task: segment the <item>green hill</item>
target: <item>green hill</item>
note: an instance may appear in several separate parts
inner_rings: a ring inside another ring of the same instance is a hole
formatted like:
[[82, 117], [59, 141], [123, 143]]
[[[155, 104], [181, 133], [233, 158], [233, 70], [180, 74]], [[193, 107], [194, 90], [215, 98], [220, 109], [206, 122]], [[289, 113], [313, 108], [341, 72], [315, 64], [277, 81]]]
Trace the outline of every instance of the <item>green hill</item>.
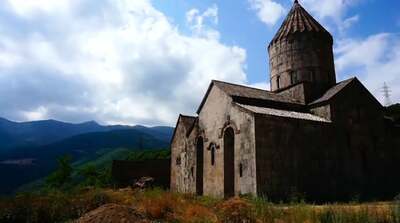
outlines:
[[15, 189], [30, 182], [37, 180], [46, 176], [56, 168], [56, 158], [66, 154], [71, 156], [74, 163], [78, 165], [99, 159], [103, 156], [102, 160], [108, 160], [112, 157], [115, 158], [123, 156], [124, 152], [118, 148], [127, 148], [131, 151], [151, 150], [169, 147], [169, 139], [167, 140], [163, 134], [159, 134], [156, 130], [152, 130], [145, 133], [142, 131], [134, 129], [127, 129], [123, 130], [114, 130], [106, 132], [102, 132], [88, 133], [71, 137], [48, 145], [36, 147], [27, 147], [19, 149], [2, 157], [0, 161], [0, 174], [5, 180], [0, 181], [0, 194], [9, 194], [15, 191]]

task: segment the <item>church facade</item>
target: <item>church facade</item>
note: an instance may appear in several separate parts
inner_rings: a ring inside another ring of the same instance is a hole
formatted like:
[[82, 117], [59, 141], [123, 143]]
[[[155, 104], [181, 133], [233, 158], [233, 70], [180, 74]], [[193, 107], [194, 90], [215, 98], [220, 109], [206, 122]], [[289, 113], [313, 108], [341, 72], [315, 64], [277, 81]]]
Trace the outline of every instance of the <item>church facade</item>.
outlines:
[[348, 199], [355, 196], [384, 197], [393, 196], [398, 188], [399, 149], [398, 135], [399, 131], [383, 114], [383, 107], [356, 77], [337, 83], [335, 73], [333, 51], [333, 39], [330, 33], [315, 20], [296, 0], [294, 5], [277, 33], [268, 46], [271, 91], [252, 88], [220, 81], [212, 81], [197, 111], [198, 116], [179, 116], [171, 144], [171, 191], [221, 197], [228, 197], [241, 194], [263, 195], [273, 200], [283, 200], [296, 195], [312, 200], [333, 200]]

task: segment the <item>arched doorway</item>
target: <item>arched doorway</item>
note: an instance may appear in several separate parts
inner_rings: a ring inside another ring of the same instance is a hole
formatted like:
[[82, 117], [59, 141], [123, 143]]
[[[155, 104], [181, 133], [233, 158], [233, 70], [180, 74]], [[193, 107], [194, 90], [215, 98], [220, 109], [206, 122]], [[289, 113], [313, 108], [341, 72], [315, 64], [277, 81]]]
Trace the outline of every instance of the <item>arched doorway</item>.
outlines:
[[225, 130], [224, 135], [224, 196], [226, 197], [230, 197], [234, 196], [234, 181], [235, 183], [234, 176], [234, 130], [230, 127]]
[[196, 194], [198, 195], [202, 195], [203, 193], [203, 151], [204, 145], [202, 136], [197, 139], [196, 152]]

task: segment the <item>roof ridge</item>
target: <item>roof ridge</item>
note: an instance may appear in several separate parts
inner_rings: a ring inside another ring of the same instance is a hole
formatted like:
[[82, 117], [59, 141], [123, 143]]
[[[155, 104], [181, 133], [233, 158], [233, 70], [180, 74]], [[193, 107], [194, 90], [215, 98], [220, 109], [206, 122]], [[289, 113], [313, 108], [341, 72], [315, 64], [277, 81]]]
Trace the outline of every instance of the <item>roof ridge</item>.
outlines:
[[179, 116], [189, 118], [195, 118], [193, 119], [197, 118], [197, 116], [193, 116], [189, 115], [179, 114]]
[[230, 85], [242, 87], [256, 90], [263, 91], [267, 93], [274, 94], [274, 93], [268, 90], [266, 90], [262, 89], [249, 86], [245, 85], [237, 84], [223, 81], [217, 80], [212, 80], [212, 82], [217, 82]]
[[215, 87], [221, 90], [225, 94], [229, 97], [239, 99], [237, 98], [246, 99], [244, 98], [250, 99], [266, 101], [272, 101], [278, 103], [298, 105], [305, 105], [296, 101], [291, 98], [275, 93], [271, 91], [243, 85], [216, 80], [212, 80], [208, 88], [206, 93], [201, 102], [197, 110], [197, 114], [199, 114], [212, 88]]
[[357, 77], [353, 77], [339, 82], [337, 83], [326, 91], [321, 97], [309, 103], [308, 105], [314, 105], [319, 104], [331, 99], [333, 97], [341, 91], [347, 86], [351, 83], [356, 80], [358, 80]]
[[359, 79], [355, 76], [338, 82], [337, 83], [336, 85], [347, 81], [351, 81], [357, 79], [357, 80]]

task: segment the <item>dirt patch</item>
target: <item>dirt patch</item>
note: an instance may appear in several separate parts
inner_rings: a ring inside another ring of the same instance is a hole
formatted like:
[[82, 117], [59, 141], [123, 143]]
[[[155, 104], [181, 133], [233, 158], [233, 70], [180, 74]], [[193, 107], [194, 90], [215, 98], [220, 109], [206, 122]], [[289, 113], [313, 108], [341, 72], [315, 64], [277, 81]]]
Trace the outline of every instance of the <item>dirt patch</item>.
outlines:
[[134, 209], [128, 206], [113, 204], [107, 204], [87, 213], [79, 219], [74, 222], [77, 223], [129, 223], [133, 222], [142, 223], [149, 223], [152, 221], [147, 220], [145, 216]]

